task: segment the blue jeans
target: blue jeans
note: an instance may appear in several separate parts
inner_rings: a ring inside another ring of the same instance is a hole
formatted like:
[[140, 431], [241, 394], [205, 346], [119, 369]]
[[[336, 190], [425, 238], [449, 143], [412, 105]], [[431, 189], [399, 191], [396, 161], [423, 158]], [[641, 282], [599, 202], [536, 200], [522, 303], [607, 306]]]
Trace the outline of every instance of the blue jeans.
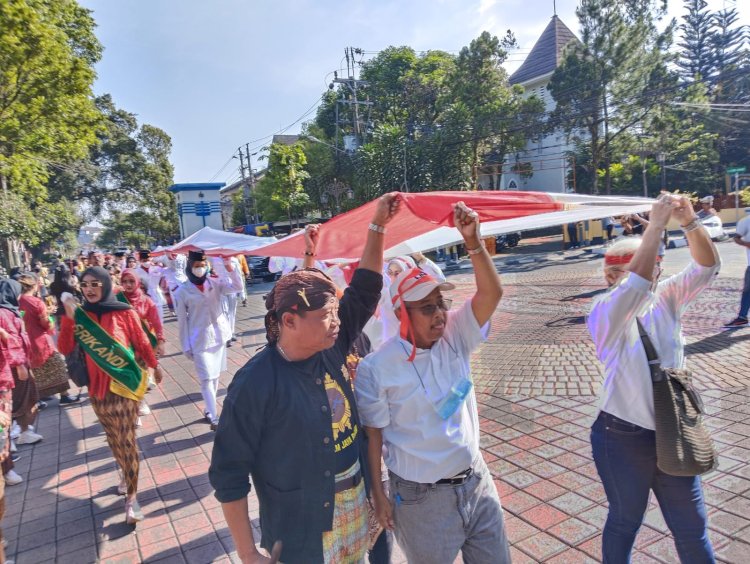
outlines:
[[655, 432], [625, 421], [602, 411], [591, 429], [591, 438], [594, 462], [603, 484], [609, 504], [609, 511], [603, 534], [602, 556], [605, 564], [629, 563], [636, 535], [642, 523], [648, 502], [650, 490], [654, 491], [665, 520], [674, 537], [677, 551], [682, 563], [715, 563], [714, 553], [707, 533], [707, 517], [700, 478], [667, 475], [656, 467]]
[[743, 290], [741, 296], [741, 301], [740, 308], [739, 317], [747, 318], [748, 314], [750, 310], [750, 266], [748, 266], [745, 272]]

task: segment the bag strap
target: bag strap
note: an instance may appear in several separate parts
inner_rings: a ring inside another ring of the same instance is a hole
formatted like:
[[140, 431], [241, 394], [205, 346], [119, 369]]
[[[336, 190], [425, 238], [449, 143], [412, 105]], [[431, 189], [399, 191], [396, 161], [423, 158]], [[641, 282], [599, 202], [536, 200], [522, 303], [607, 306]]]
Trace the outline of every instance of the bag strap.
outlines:
[[650, 338], [642, 324], [640, 319], [636, 318], [636, 322], [641, 340], [646, 353], [648, 363], [651, 375], [652, 382], [658, 382], [666, 379], [661, 368], [660, 360], [655, 348]]

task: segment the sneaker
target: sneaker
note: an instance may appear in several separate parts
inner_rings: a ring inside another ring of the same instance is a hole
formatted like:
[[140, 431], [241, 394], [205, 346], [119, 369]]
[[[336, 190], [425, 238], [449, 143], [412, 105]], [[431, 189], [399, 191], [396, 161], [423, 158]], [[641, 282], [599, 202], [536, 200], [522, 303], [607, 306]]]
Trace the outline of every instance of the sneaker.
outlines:
[[14, 440], [18, 438], [18, 437], [21, 433], [21, 429], [19, 425], [14, 421], [13, 422], [10, 432], [10, 438]]
[[137, 500], [126, 501], [126, 523], [130, 525], [134, 525], [143, 520], [144, 518], [143, 514]]
[[218, 418], [210, 422], [210, 430], [215, 432], [217, 430], [219, 421]]
[[62, 405], [78, 403], [80, 400], [80, 396], [62, 395], [61, 395], [59, 403]]
[[42, 440], [43, 436], [34, 432], [31, 428], [30, 428], [25, 431], [21, 433], [16, 441], [17, 445], [34, 444]]
[[21, 455], [16, 453], [17, 454], [11, 454], [11, 459], [13, 463], [17, 462], [21, 457]]
[[723, 325], [724, 328], [734, 328], [743, 327], [748, 325], [748, 319], [744, 317], [737, 317], [737, 318]]
[[11, 470], [4, 475], [5, 480], [5, 484], [9, 486], [17, 485], [23, 482], [23, 478], [19, 474], [14, 471], [16, 470]]
[[37, 407], [40, 411], [46, 408], [47, 406], [47, 402], [39, 400], [37, 404]]
[[152, 375], [149, 375], [148, 378], [147, 384], [147, 388], [149, 391], [154, 389], [157, 385], [156, 381]]
[[151, 410], [147, 403], [143, 399], [139, 405], [138, 415], [141, 416], [146, 416], [151, 414]]

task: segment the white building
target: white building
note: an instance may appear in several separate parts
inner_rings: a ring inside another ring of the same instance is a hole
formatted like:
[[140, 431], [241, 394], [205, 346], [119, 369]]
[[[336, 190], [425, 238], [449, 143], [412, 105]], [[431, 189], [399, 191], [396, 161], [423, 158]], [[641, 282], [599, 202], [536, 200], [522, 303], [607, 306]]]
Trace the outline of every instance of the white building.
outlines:
[[[567, 176], [571, 165], [566, 158], [566, 152], [573, 149], [572, 144], [568, 144], [564, 132], [556, 132], [541, 138], [537, 141], [528, 140], [525, 150], [507, 156], [501, 173], [498, 166], [493, 170], [487, 170], [479, 178], [480, 189], [562, 192], [568, 191]], [[572, 31], [555, 15], [539, 38], [524, 62], [510, 77], [510, 83], [524, 86], [526, 97], [535, 95], [543, 101], [547, 115], [555, 108], [555, 102], [546, 87], [553, 73], [560, 63], [566, 46], [572, 41], [578, 41]], [[531, 171], [531, 176], [523, 175], [516, 168]]]
[[223, 230], [220, 197], [220, 191], [226, 183], [187, 183], [173, 185], [168, 189], [175, 194], [179, 219], [180, 233], [182, 239], [207, 226], [219, 230]]

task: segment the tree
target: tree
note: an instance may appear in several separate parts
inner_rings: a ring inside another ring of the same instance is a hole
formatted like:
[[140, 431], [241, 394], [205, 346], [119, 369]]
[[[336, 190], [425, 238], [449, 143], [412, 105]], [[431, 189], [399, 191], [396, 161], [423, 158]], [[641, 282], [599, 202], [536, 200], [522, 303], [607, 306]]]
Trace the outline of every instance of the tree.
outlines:
[[[290, 225], [293, 213], [299, 214], [309, 205], [309, 197], [304, 191], [304, 182], [310, 175], [304, 168], [307, 162], [302, 142], [291, 145], [274, 143], [270, 146], [267, 173], [256, 188], [258, 203], [259, 207], [268, 205], [262, 199], [268, 197], [286, 212]], [[272, 219], [267, 217], [263, 219]]]
[[4, 233], [33, 244], [54, 238], [61, 227], [72, 228], [76, 222], [65, 196], [50, 197], [46, 185], [52, 167], [63, 168], [72, 160], [84, 156], [95, 138], [100, 122], [92, 97], [92, 87], [95, 76], [94, 66], [101, 56], [101, 46], [94, 34], [94, 23], [89, 12], [72, 0], [6, 0], [0, 3], [0, 189], [4, 198], [13, 204], [0, 208], [0, 224], [5, 226]]
[[534, 124], [537, 120], [540, 131], [543, 106], [537, 97], [524, 98], [522, 86], [510, 87], [506, 71], [500, 66], [508, 58], [505, 49], [515, 45], [515, 39], [510, 32], [501, 40], [484, 31], [480, 36], [459, 52], [453, 72], [449, 78], [451, 94], [456, 111], [465, 115], [470, 133], [469, 143], [471, 158], [471, 188], [478, 189], [478, 170], [485, 156], [492, 153], [503, 156], [523, 146], [528, 138], [534, 137]]
[[170, 237], [175, 232], [170, 232], [170, 228], [152, 212], [143, 210], [136, 210], [128, 212], [115, 211], [107, 218], [107, 227], [97, 237], [96, 244], [102, 248], [110, 248], [124, 246], [135, 248], [149, 248], [157, 244], [167, 244], [171, 242]]
[[119, 211], [127, 213], [139, 210], [147, 212], [157, 223], [153, 230], [154, 238], [165, 239], [179, 232], [174, 196], [168, 189], [173, 181], [173, 167], [170, 161], [171, 139], [163, 130], [148, 124], [139, 125], [135, 114], [117, 108], [109, 94], [95, 98], [95, 103], [103, 118], [103, 125], [97, 136], [97, 142], [91, 147], [87, 156], [76, 161], [64, 169], [55, 171], [49, 182], [50, 193], [57, 197], [63, 197], [86, 205], [92, 216]]
[[685, 0], [684, 4], [687, 12], [678, 28], [681, 33], [681, 39], [678, 45], [680, 49], [675, 64], [680, 71], [680, 75], [685, 82], [708, 80], [714, 75], [716, 67], [715, 43], [713, 26], [715, 19], [713, 14], [708, 10], [706, 0]]
[[[642, 122], [663, 100], [653, 94], [664, 90], [667, 73], [665, 51], [671, 40], [672, 25], [662, 32], [657, 31], [656, 22], [664, 13], [665, 5], [651, 0], [632, 0], [625, 2], [614, 0], [582, 0], [577, 12], [581, 28], [581, 42], [569, 45], [560, 65], [555, 71], [548, 86], [557, 105], [550, 117], [549, 124], [552, 129], [561, 128], [575, 141], [587, 140], [592, 161], [591, 171], [597, 171], [604, 162], [606, 194], [611, 192], [610, 162], [612, 158], [611, 145], [617, 138]], [[598, 174], [593, 174], [592, 187], [595, 194], [599, 191]]]

